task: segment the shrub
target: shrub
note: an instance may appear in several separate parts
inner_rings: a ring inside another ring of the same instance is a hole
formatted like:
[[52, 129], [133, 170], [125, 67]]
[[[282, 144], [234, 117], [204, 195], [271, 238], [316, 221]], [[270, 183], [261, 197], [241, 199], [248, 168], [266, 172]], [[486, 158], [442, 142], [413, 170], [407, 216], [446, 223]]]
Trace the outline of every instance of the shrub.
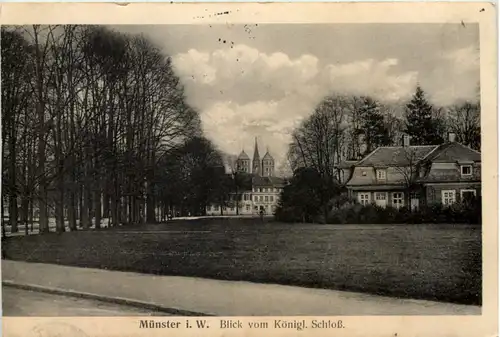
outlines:
[[457, 203], [450, 206], [444, 206], [440, 204], [429, 205], [425, 205], [416, 210], [412, 210], [408, 207], [404, 207], [397, 209], [390, 207], [384, 208], [374, 205], [364, 205], [357, 204], [332, 210], [328, 216], [327, 222], [333, 224], [371, 224], [406, 223], [456, 223], [481, 224], [481, 201], [476, 201], [472, 203]]

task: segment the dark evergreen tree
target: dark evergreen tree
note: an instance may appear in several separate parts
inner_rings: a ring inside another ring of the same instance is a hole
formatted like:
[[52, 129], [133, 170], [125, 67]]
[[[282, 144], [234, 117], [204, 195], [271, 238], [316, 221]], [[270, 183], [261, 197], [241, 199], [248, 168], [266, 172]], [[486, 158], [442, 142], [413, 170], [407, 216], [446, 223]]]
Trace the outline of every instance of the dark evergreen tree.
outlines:
[[369, 153], [378, 147], [390, 145], [391, 141], [388, 129], [384, 121], [384, 117], [380, 111], [379, 105], [376, 101], [369, 97], [363, 97], [360, 112], [362, 121], [360, 133], [364, 135], [364, 140], [366, 144], [366, 149], [365, 154]]
[[411, 138], [414, 145], [435, 145], [443, 143], [443, 137], [440, 131], [441, 130], [439, 121], [434, 116], [435, 109], [430, 102], [426, 99], [425, 94], [421, 87], [417, 86], [416, 91], [411, 100], [406, 106], [406, 132]]

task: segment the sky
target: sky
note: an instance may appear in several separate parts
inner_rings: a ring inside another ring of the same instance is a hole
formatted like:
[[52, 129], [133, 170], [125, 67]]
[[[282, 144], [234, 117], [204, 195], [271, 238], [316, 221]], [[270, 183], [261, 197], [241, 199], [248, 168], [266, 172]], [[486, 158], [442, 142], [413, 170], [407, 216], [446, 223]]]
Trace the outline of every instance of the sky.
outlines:
[[172, 58], [175, 71], [185, 87], [188, 103], [199, 111], [205, 135], [214, 142], [219, 149], [229, 154], [237, 154], [244, 149], [249, 156], [253, 156], [254, 138], [258, 137], [261, 157], [268, 148], [279, 164], [284, 161], [292, 130], [313, 112], [315, 106], [327, 95], [334, 93], [372, 96], [384, 102], [408, 101], [418, 84], [426, 91], [430, 100], [437, 105], [444, 106], [463, 100], [474, 99], [479, 82], [479, 25], [469, 24], [425, 24], [250, 24], [118, 26], [117, 31], [146, 35]]

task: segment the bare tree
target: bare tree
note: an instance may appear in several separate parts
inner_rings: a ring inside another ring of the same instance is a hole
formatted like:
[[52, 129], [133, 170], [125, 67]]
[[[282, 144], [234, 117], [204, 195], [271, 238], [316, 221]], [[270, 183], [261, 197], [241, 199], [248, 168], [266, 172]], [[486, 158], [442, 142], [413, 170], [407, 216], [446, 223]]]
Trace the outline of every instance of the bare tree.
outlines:
[[159, 205], [157, 182], [165, 177], [158, 169], [162, 159], [174, 148], [189, 138], [202, 135], [198, 113], [185, 103], [184, 90], [172, 68], [171, 60], [146, 38], [121, 34], [103, 27], [87, 26], [35, 26], [20, 28], [2, 27], [2, 103], [3, 187], [9, 197], [10, 218], [12, 230], [16, 230], [19, 209], [23, 223], [32, 222], [34, 210], [38, 209], [41, 234], [49, 231], [48, 216], [55, 216], [57, 232], [65, 231], [67, 219], [70, 230], [76, 230], [78, 221], [80, 226], [87, 230], [94, 223], [98, 229], [104, 216], [110, 225], [156, 221], [156, 209]]
[[409, 206], [410, 200], [410, 195], [416, 186], [416, 182], [419, 176], [420, 168], [420, 160], [422, 159], [418, 152], [416, 148], [409, 146], [403, 146], [394, 152], [390, 166], [392, 167], [400, 174], [402, 178], [405, 191], [405, 204]]
[[477, 103], [471, 102], [467, 102], [455, 105], [448, 109], [448, 126], [451, 132], [456, 133], [457, 141], [476, 150], [480, 150], [480, 105], [478, 101]]

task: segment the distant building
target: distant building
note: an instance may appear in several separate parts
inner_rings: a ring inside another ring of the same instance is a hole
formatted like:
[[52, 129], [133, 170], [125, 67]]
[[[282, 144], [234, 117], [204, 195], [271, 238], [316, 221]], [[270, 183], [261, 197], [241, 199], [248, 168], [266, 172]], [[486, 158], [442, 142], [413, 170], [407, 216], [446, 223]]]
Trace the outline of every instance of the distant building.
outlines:
[[267, 215], [272, 215], [275, 211], [279, 201], [280, 195], [285, 184], [285, 179], [275, 176], [275, 161], [268, 149], [262, 159], [260, 157], [257, 139], [255, 139], [254, 155], [252, 162], [244, 150], [241, 152], [236, 161], [236, 172], [239, 182], [238, 191], [234, 191], [229, 195], [227, 205], [218, 205], [214, 204], [207, 206], [207, 215], [258, 215], [261, 211]]
[[350, 195], [362, 204], [369, 204], [373, 203], [382, 207], [390, 206], [398, 208], [405, 206], [409, 203], [412, 208], [417, 208], [422, 204], [428, 204], [439, 203], [449, 205], [471, 197], [481, 197], [481, 153], [455, 141], [454, 134], [450, 134], [448, 142], [441, 145], [422, 146], [418, 145], [410, 145], [410, 137], [404, 137], [402, 146], [384, 147], [379, 147], [358, 162], [343, 162], [338, 166], [341, 182], [345, 182]]

